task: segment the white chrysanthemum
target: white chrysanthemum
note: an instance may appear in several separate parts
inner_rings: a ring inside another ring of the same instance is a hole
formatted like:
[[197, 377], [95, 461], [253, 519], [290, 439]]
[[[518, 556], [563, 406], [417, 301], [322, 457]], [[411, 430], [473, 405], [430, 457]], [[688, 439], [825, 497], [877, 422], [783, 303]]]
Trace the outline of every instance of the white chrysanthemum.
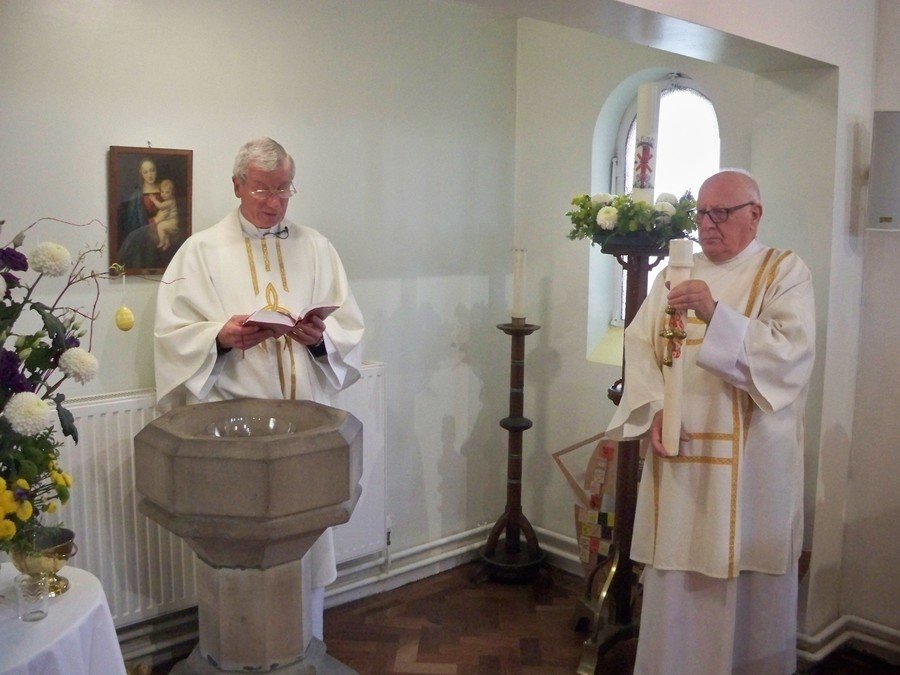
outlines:
[[591, 200], [594, 205], [600, 205], [598, 204], [606, 205], [610, 203], [613, 198], [613, 195], [606, 193], [599, 193], [592, 196]]
[[657, 210], [662, 210], [658, 208], [660, 204], [665, 203], [675, 206], [678, 204], [678, 198], [674, 194], [668, 193], [661, 193], [656, 200], [656, 204]]
[[605, 206], [598, 211], [597, 218], [597, 224], [604, 230], [612, 230], [616, 225], [618, 216], [618, 212], [616, 208], [612, 206]]
[[59, 365], [65, 374], [73, 378], [83, 384], [90, 380], [96, 375], [98, 368], [98, 361], [91, 353], [84, 349], [79, 347], [75, 347], [66, 350], [60, 357]]
[[28, 258], [30, 268], [39, 273], [55, 277], [66, 275], [71, 268], [71, 257], [69, 251], [61, 245], [51, 242], [42, 242], [31, 251]]
[[32, 392], [21, 392], [13, 395], [9, 400], [4, 408], [3, 413], [13, 430], [21, 435], [28, 436], [36, 434], [51, 426], [53, 409], [47, 402]]
[[671, 216], [675, 214], [676, 210], [675, 206], [667, 202], [663, 201], [657, 203], [654, 208], [660, 215], [660, 222], [668, 223], [671, 218]]

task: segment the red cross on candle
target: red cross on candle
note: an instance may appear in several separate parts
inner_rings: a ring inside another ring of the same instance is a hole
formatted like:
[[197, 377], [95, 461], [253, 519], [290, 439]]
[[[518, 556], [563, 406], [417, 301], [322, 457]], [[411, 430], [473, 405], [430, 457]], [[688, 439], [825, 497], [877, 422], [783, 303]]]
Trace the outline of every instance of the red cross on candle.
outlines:
[[652, 189], [653, 185], [652, 177], [653, 169], [651, 163], [653, 159], [653, 144], [652, 140], [642, 140], [636, 144], [634, 183], [634, 187], [648, 189]]

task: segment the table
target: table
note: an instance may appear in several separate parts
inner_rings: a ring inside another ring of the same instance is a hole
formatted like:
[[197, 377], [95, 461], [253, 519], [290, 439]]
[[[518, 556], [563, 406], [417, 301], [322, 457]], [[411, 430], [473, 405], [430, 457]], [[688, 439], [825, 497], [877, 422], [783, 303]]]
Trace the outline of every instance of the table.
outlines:
[[0, 611], [0, 634], [2, 641], [0, 652], [0, 674], [5, 675], [125, 675], [125, 669], [112, 618], [103, 588], [97, 578], [83, 570], [67, 566], [60, 573], [70, 581], [70, 589], [61, 596], [49, 599], [48, 617], [36, 622], [22, 622], [17, 619], [16, 596], [12, 581], [18, 572], [10, 562], [1, 562], [0, 567]]

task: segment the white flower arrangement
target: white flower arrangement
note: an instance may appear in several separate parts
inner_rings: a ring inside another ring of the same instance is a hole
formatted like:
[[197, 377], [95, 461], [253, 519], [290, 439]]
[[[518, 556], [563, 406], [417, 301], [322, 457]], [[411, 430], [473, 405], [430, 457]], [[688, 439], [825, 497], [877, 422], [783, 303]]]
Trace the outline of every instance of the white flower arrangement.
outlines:
[[669, 193], [660, 193], [654, 205], [641, 200], [634, 200], [631, 195], [615, 195], [600, 193], [592, 197], [585, 194], [577, 195], [572, 201], [572, 208], [566, 213], [573, 226], [568, 236], [572, 240], [586, 238], [601, 246], [611, 239], [641, 233], [662, 250], [670, 239], [684, 237], [697, 228], [692, 218], [697, 204], [688, 190], [680, 199]]

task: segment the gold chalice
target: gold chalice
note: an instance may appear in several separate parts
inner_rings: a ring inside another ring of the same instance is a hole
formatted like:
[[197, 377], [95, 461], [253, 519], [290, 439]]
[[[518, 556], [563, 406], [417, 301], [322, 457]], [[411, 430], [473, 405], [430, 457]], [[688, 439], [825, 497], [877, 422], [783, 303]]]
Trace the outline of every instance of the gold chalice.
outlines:
[[57, 574], [65, 565], [68, 559], [74, 556], [77, 552], [77, 546], [74, 541], [74, 531], [61, 527], [49, 527], [40, 529], [35, 533], [33, 550], [29, 551], [18, 550], [9, 553], [13, 564], [19, 572], [33, 575], [46, 574], [49, 579], [49, 597], [57, 597], [68, 590], [69, 583], [68, 579]]

